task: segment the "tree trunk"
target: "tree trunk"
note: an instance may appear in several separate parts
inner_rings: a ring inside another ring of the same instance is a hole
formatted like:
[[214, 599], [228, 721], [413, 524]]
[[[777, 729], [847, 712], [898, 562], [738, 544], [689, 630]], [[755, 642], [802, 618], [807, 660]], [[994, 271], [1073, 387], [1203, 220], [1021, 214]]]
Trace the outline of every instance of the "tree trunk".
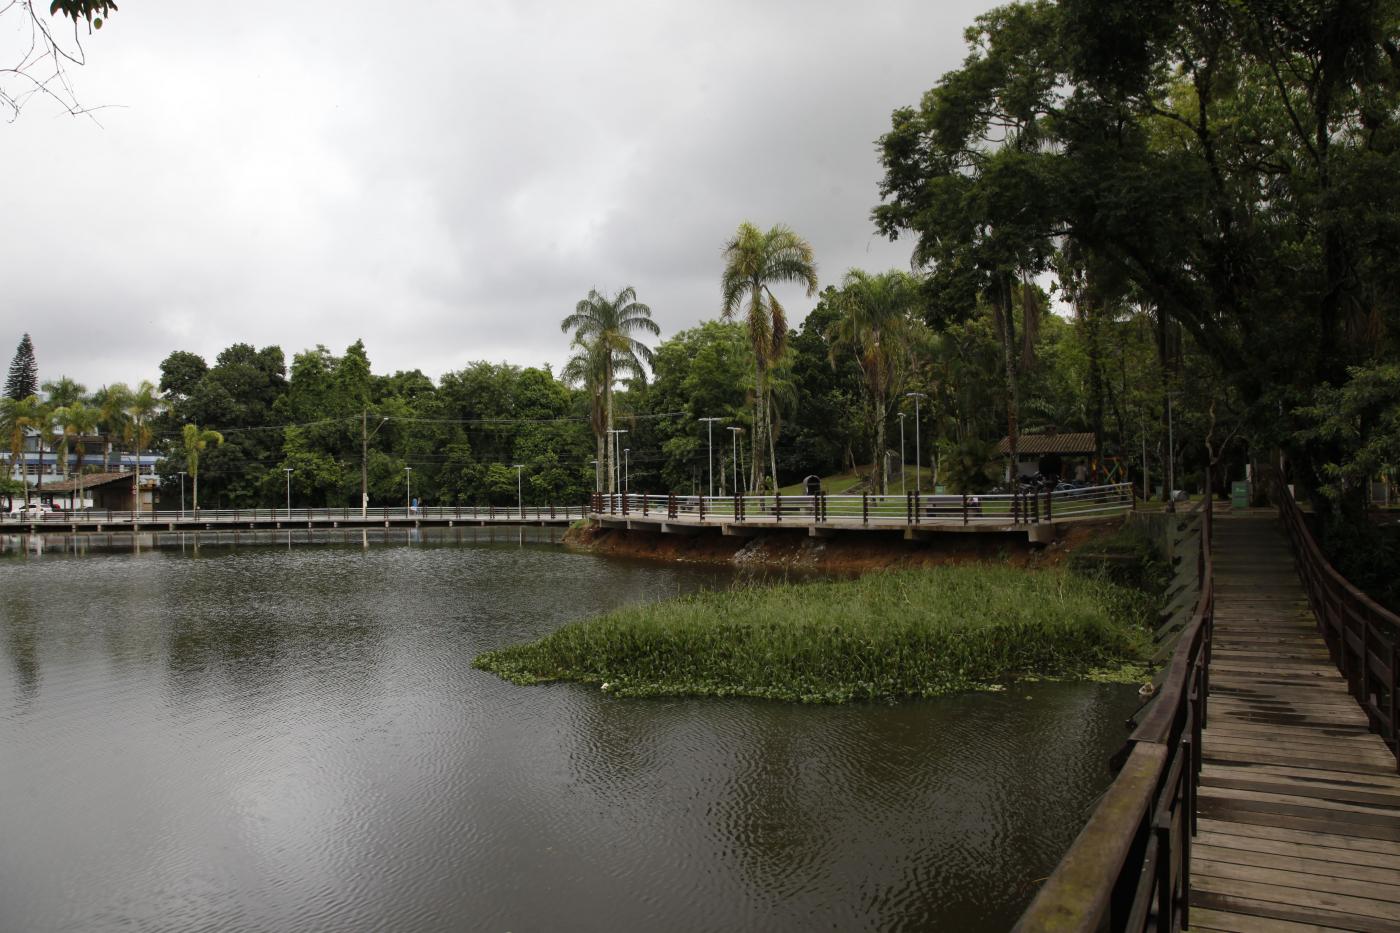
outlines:
[[1016, 345], [1013, 303], [1010, 298], [1010, 273], [999, 273], [1002, 325], [1001, 330], [1007, 398], [1008, 452], [1008, 481], [1015, 481], [1017, 472], [1017, 456], [1019, 436], [1019, 396], [1016, 367]]
[[[874, 414], [875, 448], [879, 469], [877, 494], [886, 495], [888, 491], [889, 476], [885, 437], [886, 428], [884, 415], [885, 409], [883, 396], [877, 393], [874, 399]], [[903, 469], [903, 464], [901, 464], [901, 474]]]
[[606, 487], [608, 494], [616, 492], [613, 474], [613, 465], [615, 461], [615, 446], [616, 436], [613, 432], [614, 423], [613, 400], [613, 374], [611, 353], [605, 365], [606, 425], [608, 442], [605, 468], [606, 472]]
[[755, 399], [755, 413], [753, 439], [752, 472], [752, 484], [751, 491], [756, 494], [761, 493], [763, 489], [765, 453], [766, 427], [765, 383], [763, 366], [761, 360], [756, 360]]
[[194, 471], [191, 475], [193, 483], [193, 510], [197, 516], [198, 510], [198, 473]]

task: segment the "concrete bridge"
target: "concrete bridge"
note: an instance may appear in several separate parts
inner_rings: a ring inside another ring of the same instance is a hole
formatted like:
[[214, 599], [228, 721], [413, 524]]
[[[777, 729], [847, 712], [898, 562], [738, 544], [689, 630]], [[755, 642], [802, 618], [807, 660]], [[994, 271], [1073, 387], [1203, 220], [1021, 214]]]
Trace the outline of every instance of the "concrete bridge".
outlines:
[[804, 530], [811, 537], [828, 537], [843, 533], [899, 531], [912, 540], [947, 533], [1025, 533], [1032, 542], [1045, 543], [1054, 539], [1056, 525], [1123, 515], [1134, 508], [1133, 489], [1128, 483], [1053, 491], [1028, 491], [1009, 494], [963, 495], [909, 493], [896, 495], [767, 495], [699, 496], [624, 494], [594, 494], [588, 516], [603, 527], [694, 535], [709, 530], [732, 536], [752, 536], [775, 530]]

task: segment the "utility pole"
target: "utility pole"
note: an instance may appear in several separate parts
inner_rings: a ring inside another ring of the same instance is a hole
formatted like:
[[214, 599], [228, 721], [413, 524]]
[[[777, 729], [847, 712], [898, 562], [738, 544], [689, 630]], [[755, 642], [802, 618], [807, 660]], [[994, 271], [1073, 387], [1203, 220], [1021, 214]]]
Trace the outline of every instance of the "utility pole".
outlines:
[[916, 492], [921, 492], [921, 461], [920, 438], [920, 400], [927, 397], [925, 393], [917, 392], [908, 392], [905, 397], [915, 399], [916, 408], [915, 421], [916, 445]]
[[709, 496], [714, 497], [713, 443], [712, 436], [713, 423], [724, 419], [716, 417], [704, 417], [697, 420], [699, 420], [707, 423], [709, 458]]
[[182, 518], [184, 517], [185, 505], [185, 501], [184, 478], [186, 474], [186, 471], [179, 471], [180, 481], [180, 513]]
[[410, 513], [412, 508], [411, 487], [411, 478], [412, 466], [405, 466], [406, 478], [406, 513]]
[[523, 464], [511, 464], [517, 471], [518, 508], [521, 520], [523, 521], [525, 517], [523, 506]]
[[623, 490], [624, 500], [630, 490], [630, 448], [624, 448], [624, 474], [622, 488]]
[[589, 461], [595, 468], [595, 492], [601, 492], [601, 462], [595, 458]]
[[289, 467], [284, 469], [286, 476], [286, 506], [288, 521], [291, 517], [290, 492], [290, 480], [294, 469]]

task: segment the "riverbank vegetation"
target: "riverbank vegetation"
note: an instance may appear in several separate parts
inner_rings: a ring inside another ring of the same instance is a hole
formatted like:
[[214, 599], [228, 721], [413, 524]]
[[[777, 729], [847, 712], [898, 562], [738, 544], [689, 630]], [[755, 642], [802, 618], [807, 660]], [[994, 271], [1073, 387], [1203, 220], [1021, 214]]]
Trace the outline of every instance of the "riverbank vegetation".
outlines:
[[656, 604], [623, 608], [598, 618], [569, 625], [539, 640], [486, 653], [476, 658], [475, 665], [520, 685], [569, 680], [598, 686], [622, 696], [743, 696], [803, 702], [841, 702], [929, 697], [1024, 679], [1132, 675], [1147, 652], [1151, 598], [1139, 591], [1055, 569], [1036, 573], [988, 564], [871, 574], [854, 580], [785, 583], [698, 594]]

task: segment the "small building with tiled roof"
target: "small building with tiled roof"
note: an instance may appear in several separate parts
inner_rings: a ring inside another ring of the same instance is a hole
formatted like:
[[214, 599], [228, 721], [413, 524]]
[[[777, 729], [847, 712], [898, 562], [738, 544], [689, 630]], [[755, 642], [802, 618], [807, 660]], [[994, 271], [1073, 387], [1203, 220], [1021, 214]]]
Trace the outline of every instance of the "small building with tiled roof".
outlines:
[[[1093, 460], [1096, 449], [1096, 436], [1093, 432], [1060, 433], [1053, 431], [1021, 434], [1018, 438], [1016, 471], [1018, 476], [1028, 476], [1038, 472], [1067, 479], [1089, 479], [1093, 469]], [[997, 457], [1006, 457], [1010, 449], [1010, 437], [1003, 437], [994, 450]]]
[[[67, 479], [55, 482], [47, 482], [40, 488], [31, 488], [31, 493], [58, 507], [85, 507], [78, 502], [79, 494], [84, 502], [90, 501], [90, 507], [97, 510], [132, 511], [133, 493], [133, 477], [130, 471], [118, 472], [71, 474]], [[149, 511], [154, 507], [153, 496], [157, 479], [154, 475], [142, 474], [140, 484], [142, 511]]]

